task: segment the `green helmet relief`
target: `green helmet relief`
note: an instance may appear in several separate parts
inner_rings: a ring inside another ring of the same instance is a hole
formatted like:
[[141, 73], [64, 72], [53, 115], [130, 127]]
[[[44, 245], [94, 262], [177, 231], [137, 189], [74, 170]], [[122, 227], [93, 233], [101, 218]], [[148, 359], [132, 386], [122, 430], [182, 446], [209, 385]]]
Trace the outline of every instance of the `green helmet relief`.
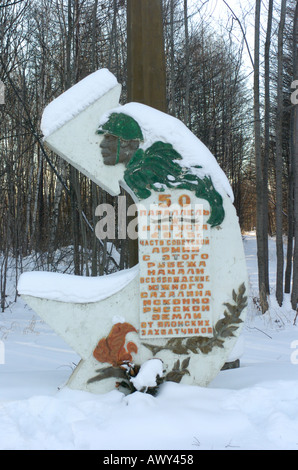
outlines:
[[120, 139], [127, 140], [137, 140], [142, 141], [144, 140], [142, 132], [140, 127], [138, 123], [131, 117], [122, 113], [112, 113], [109, 118], [107, 122], [101, 126], [101, 128], [96, 132], [99, 134], [108, 134], [116, 136]]
[[[193, 191], [197, 197], [207, 200], [210, 204], [211, 214], [207, 223], [213, 227], [218, 226], [223, 222], [225, 215], [223, 207], [223, 200], [221, 196], [215, 189], [210, 177], [206, 176], [202, 179], [191, 172], [191, 169], [181, 167], [177, 161], [182, 159], [181, 155], [174, 149], [172, 145], [161, 142], [155, 142], [152, 146], [145, 151], [138, 149], [130, 161], [127, 165], [124, 175], [124, 180], [133, 191], [139, 199], [146, 199], [151, 195], [151, 191], [164, 192], [164, 187], [158, 185], [163, 185], [169, 188], [182, 189]], [[171, 175], [171, 180], [167, 177]], [[194, 168], [202, 168], [198, 166]]]

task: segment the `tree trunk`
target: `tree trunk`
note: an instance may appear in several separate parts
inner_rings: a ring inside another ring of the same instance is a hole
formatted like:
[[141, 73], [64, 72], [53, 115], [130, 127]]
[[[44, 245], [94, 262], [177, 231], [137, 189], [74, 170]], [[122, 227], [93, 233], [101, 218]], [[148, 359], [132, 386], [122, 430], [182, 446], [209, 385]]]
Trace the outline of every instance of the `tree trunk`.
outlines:
[[260, 24], [261, 0], [256, 0], [255, 21], [255, 46], [254, 69], [254, 122], [255, 144], [256, 177], [257, 212], [257, 252], [258, 262], [259, 288], [260, 302], [262, 313], [265, 313], [268, 309], [268, 303], [267, 299], [265, 274], [266, 270], [265, 266], [264, 249], [264, 237], [263, 210], [264, 206], [263, 195], [263, 173], [261, 151], [261, 131], [260, 108], [260, 56]]
[[[109, 52], [108, 65], [108, 69], [112, 71], [112, 64], [113, 50], [115, 54], [116, 64], [118, 61], [117, 57], [118, 55], [117, 34], [117, 0], [113, 0], [113, 19], [111, 32], [110, 45]], [[117, 69], [118, 71], [118, 67], [116, 67]]]
[[264, 203], [263, 212], [264, 255], [265, 275], [266, 293], [270, 294], [269, 281], [269, 266], [268, 243], [268, 165], [270, 150], [270, 57], [271, 37], [272, 27], [273, 5], [273, 0], [269, 0], [268, 18], [266, 39], [265, 46], [265, 111], [264, 126], [265, 126], [264, 133], [264, 147], [262, 167], [263, 167], [263, 205]]
[[170, 91], [169, 110], [172, 115], [176, 117], [176, 110], [175, 89], [175, 55], [174, 32], [174, 8], [175, 10], [174, 0], [171, 0], [170, 7]]
[[184, 121], [185, 125], [190, 126], [190, 122], [189, 121], [190, 117], [189, 108], [190, 81], [190, 64], [189, 41], [188, 18], [188, 1], [184, 0], [184, 14], [185, 36], [185, 102], [184, 117]]
[[80, 245], [79, 240], [79, 233], [80, 223], [79, 216], [77, 208], [77, 194], [79, 193], [78, 182], [78, 172], [74, 167], [70, 165], [69, 167], [70, 173], [70, 185], [71, 191], [70, 189], [71, 211], [71, 224], [73, 240], [73, 251], [74, 273], [76, 275], [81, 275], [80, 268], [79, 245]]
[[[298, 303], [298, 104], [294, 104], [294, 128], [293, 130], [294, 134], [293, 145], [294, 149], [293, 162], [294, 166], [293, 170], [294, 178], [294, 230], [295, 240], [293, 262], [293, 279], [291, 299], [292, 307], [293, 309], [297, 309]], [[293, 76], [294, 80], [298, 80], [298, 2], [296, 6], [294, 21], [294, 71]]]
[[286, 7], [286, 0], [282, 0], [280, 21], [278, 33], [278, 70], [277, 93], [277, 113], [276, 136], [276, 248], [277, 260], [276, 283], [276, 298], [279, 305], [281, 306], [283, 301], [283, 289], [284, 267], [283, 231], [283, 187], [282, 183], [283, 177], [283, 100], [283, 38], [285, 21]]
[[[289, 167], [288, 174], [289, 172], [288, 183], [288, 217], [287, 252], [287, 257], [285, 273], [285, 287], [284, 289], [285, 293], [290, 294], [291, 292], [291, 285], [293, 262], [293, 253], [294, 231], [294, 191], [295, 177], [294, 173], [295, 163], [294, 161], [295, 157], [295, 147], [294, 140], [295, 134], [294, 130], [295, 122], [295, 106], [293, 106], [291, 110], [290, 123], [290, 142], [289, 146], [290, 150], [289, 163]], [[295, 80], [295, 64], [297, 60], [296, 53], [297, 43], [296, 45], [295, 30], [295, 24], [297, 20], [294, 16], [293, 41], [292, 45], [293, 59], [293, 77]], [[297, 7], [296, 12], [297, 14]]]

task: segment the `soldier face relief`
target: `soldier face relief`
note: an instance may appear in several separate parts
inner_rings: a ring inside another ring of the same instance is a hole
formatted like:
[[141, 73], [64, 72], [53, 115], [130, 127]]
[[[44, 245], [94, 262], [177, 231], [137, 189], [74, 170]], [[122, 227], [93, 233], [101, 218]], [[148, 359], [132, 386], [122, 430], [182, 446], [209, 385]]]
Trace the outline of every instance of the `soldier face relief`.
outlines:
[[106, 134], [103, 139], [100, 145], [103, 158], [105, 165], [114, 165], [118, 163], [128, 163], [131, 158], [139, 146], [139, 142], [135, 140], [127, 141], [112, 135]]

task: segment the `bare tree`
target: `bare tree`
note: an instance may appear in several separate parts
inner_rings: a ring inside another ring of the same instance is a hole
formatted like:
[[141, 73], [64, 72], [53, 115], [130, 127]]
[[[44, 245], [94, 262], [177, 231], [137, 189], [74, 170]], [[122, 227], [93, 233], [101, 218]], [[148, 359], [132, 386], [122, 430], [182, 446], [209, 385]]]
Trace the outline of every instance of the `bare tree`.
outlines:
[[[293, 128], [294, 138], [294, 154], [293, 158], [294, 166], [294, 193], [295, 197], [294, 202], [294, 226], [295, 240], [293, 260], [293, 279], [291, 299], [292, 307], [296, 311], [298, 304], [298, 104], [295, 104], [294, 109], [294, 124]], [[298, 2], [296, 5], [294, 20], [293, 48], [294, 54], [294, 65], [293, 76], [294, 80], [298, 80]]]
[[272, 29], [273, 7], [274, 0], [269, 0], [267, 28], [265, 45], [264, 58], [265, 68], [264, 73], [265, 81], [264, 85], [265, 89], [264, 106], [264, 151], [262, 154], [263, 182], [263, 227], [264, 249], [264, 274], [267, 294], [269, 294], [269, 266], [268, 243], [268, 167], [270, 148], [270, 53]]
[[263, 212], [264, 208], [263, 191], [263, 173], [261, 149], [261, 128], [260, 105], [260, 26], [261, 4], [261, 0], [256, 0], [255, 19], [255, 41], [254, 64], [254, 121], [255, 143], [256, 184], [257, 202], [257, 249], [258, 265], [259, 283], [260, 303], [263, 314], [268, 310], [267, 292], [266, 285], [266, 270], [264, 252], [264, 225]]
[[[294, 117], [295, 107], [292, 105], [289, 110], [289, 131], [290, 131], [288, 159], [288, 183], [287, 218], [287, 249], [284, 289], [284, 293], [291, 294], [292, 280], [293, 258], [294, 234], [294, 167], [293, 163], [294, 157]], [[288, 66], [286, 72], [289, 82], [292, 82], [293, 78], [295, 55], [295, 43], [294, 32], [295, 26], [291, 25], [289, 37], [289, 49], [291, 58], [291, 62]], [[295, 23], [294, 16], [294, 11], [292, 12], [293, 24]], [[291, 7], [290, 3], [289, 7]]]
[[281, 306], [283, 301], [283, 287], [284, 265], [283, 231], [283, 150], [283, 78], [283, 43], [286, 8], [286, 0], [282, 0], [278, 36], [278, 69], [277, 92], [277, 101], [276, 146], [276, 245], [277, 259], [276, 282], [276, 297], [279, 305]]
[[188, 1], [184, 0], [184, 16], [185, 38], [185, 104], [184, 121], [186, 125], [190, 125], [189, 118], [189, 106], [190, 84], [190, 57], [189, 40], [189, 36], [188, 13]]

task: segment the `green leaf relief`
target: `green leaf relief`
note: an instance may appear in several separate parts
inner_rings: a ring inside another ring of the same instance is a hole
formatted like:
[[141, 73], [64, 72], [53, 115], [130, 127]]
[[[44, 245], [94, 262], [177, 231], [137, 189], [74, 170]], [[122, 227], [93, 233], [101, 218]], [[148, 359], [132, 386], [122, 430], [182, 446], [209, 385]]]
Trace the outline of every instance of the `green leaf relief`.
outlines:
[[[145, 151], [141, 149], [137, 150], [128, 164], [124, 176], [124, 180], [140, 200], [145, 199], [151, 195], [151, 191], [164, 192], [166, 187], [176, 189], [185, 189], [194, 192], [197, 198], [201, 198], [206, 200], [210, 203], [211, 214], [208, 223], [213, 227], [220, 225], [223, 221], [225, 216], [222, 197], [215, 189], [210, 177], [206, 176], [202, 179], [196, 175], [188, 168], [184, 168], [177, 162], [182, 159], [180, 154], [174, 149], [172, 145], [161, 142], [157, 142]], [[198, 166], [195, 168], [202, 168]]]

